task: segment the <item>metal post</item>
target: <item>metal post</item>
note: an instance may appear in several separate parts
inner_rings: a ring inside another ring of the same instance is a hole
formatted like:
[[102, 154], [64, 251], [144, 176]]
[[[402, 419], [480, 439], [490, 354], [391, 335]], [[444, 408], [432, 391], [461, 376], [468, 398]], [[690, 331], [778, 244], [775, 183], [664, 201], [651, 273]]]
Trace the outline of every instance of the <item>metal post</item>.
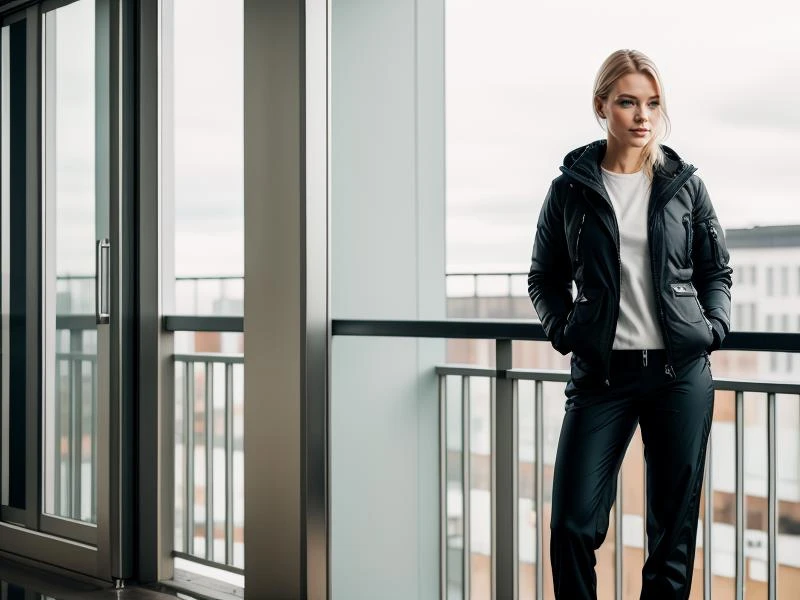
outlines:
[[471, 547], [470, 538], [471, 534], [470, 519], [471, 514], [470, 501], [470, 494], [471, 486], [470, 475], [471, 471], [470, 466], [470, 421], [471, 417], [470, 404], [470, 378], [466, 375], [462, 380], [462, 442], [461, 446], [462, 452], [462, 506], [463, 564], [462, 599], [467, 600], [471, 598], [470, 588], [471, 578], [471, 570], [470, 566], [471, 558]]
[[768, 456], [768, 577], [768, 600], [774, 600], [777, 596], [777, 491], [776, 422], [776, 393], [767, 393], [767, 434]]
[[736, 451], [735, 460], [736, 466], [735, 495], [736, 513], [735, 541], [736, 556], [735, 561], [736, 587], [736, 600], [743, 600], [745, 584], [744, 575], [744, 532], [745, 526], [744, 469], [744, 400], [742, 391], [735, 391], [735, 426], [736, 438], [735, 445]]
[[536, 554], [536, 600], [544, 600], [544, 556], [543, 551], [544, 529], [544, 432], [543, 405], [544, 398], [543, 389], [543, 382], [539, 379], [535, 384], [534, 409], [535, 443], [535, 487], [536, 521], [535, 550]]
[[444, 600], [447, 596], [447, 583], [448, 579], [447, 566], [447, 440], [447, 411], [446, 376], [439, 375], [439, 391], [438, 395], [439, 405], [439, 482], [440, 486], [439, 511], [440, 533], [439, 553], [440, 563], [439, 576], [440, 586], [440, 598]]
[[71, 454], [71, 466], [73, 473], [71, 479], [71, 512], [70, 517], [74, 519], [80, 519], [81, 508], [82, 428], [82, 408], [83, 404], [82, 395], [82, 361], [80, 357], [74, 358], [82, 353], [82, 330], [71, 329], [70, 334], [70, 353], [73, 357], [70, 361], [71, 382], [70, 393], [70, 410], [71, 436], [70, 440]]
[[713, 500], [712, 459], [712, 442], [713, 424], [707, 444], [705, 471], [705, 503], [703, 527], [703, 571], [704, 575], [703, 582], [704, 589], [703, 596], [704, 600], [711, 600], [712, 580], [712, 567], [711, 563], [712, 549]]
[[615, 528], [614, 532], [615, 538], [615, 600], [622, 600], [623, 594], [623, 563], [624, 553], [622, 532], [623, 528], [623, 472], [621, 468], [618, 475], [616, 499], [615, 502]]
[[194, 498], [195, 494], [194, 475], [194, 363], [187, 361], [185, 365], [185, 397], [184, 416], [185, 468], [185, 551], [189, 554], [194, 554]]
[[205, 513], [205, 556], [207, 560], [214, 560], [213, 544], [214, 540], [214, 518], [213, 495], [213, 432], [214, 428], [213, 423], [214, 412], [213, 401], [213, 363], [205, 362], [205, 409], [204, 413], [205, 444]]
[[233, 547], [233, 511], [234, 493], [233, 468], [233, 364], [228, 362], [225, 366], [225, 435], [226, 479], [225, 483], [226, 495], [225, 540], [225, 556], [226, 564], [233, 566], [234, 562]]
[[518, 532], [518, 400], [514, 392], [513, 380], [506, 378], [506, 371], [512, 368], [512, 339], [497, 339], [496, 344], [496, 366], [497, 374], [495, 378], [493, 405], [494, 418], [491, 430], [494, 442], [493, 461], [493, 478], [494, 488], [491, 493], [493, 513], [493, 563], [495, 567], [493, 575], [495, 598], [513, 600], [518, 597], [518, 562], [517, 558]]

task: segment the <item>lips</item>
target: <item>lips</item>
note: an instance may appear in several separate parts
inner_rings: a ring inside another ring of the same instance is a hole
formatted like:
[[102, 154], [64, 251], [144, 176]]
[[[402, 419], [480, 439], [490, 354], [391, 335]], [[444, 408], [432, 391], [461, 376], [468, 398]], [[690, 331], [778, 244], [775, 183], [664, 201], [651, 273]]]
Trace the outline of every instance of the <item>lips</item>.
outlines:
[[648, 129], [632, 129], [631, 131], [639, 133], [645, 133], [649, 131]]

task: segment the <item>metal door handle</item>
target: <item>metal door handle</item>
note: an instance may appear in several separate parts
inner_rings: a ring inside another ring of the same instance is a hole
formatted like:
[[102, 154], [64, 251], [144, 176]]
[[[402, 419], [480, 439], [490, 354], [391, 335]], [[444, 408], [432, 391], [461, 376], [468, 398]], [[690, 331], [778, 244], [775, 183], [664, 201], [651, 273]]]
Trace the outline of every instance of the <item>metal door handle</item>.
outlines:
[[96, 242], [96, 275], [95, 279], [96, 289], [96, 324], [108, 324], [110, 321], [109, 273], [110, 259], [110, 243], [107, 237]]

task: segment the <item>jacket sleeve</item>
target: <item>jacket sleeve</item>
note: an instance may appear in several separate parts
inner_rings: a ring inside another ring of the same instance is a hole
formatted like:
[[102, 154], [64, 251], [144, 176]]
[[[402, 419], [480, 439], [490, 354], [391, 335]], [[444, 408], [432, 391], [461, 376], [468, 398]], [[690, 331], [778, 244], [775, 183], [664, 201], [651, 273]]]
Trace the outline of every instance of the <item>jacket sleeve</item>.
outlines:
[[695, 176], [696, 184], [696, 192], [694, 197], [692, 258], [694, 267], [693, 282], [698, 292], [698, 297], [713, 328], [713, 343], [708, 349], [709, 353], [719, 348], [730, 328], [732, 269], [729, 265], [730, 256], [726, 244], [723, 230], [718, 220], [706, 188], [702, 180]]
[[563, 335], [568, 315], [573, 306], [572, 291], [572, 274], [564, 228], [563, 205], [559, 204], [555, 191], [555, 184], [551, 183], [540, 212], [532, 250], [531, 264], [528, 276], [528, 292], [545, 332], [553, 347], [563, 355], [567, 354], [571, 350]]

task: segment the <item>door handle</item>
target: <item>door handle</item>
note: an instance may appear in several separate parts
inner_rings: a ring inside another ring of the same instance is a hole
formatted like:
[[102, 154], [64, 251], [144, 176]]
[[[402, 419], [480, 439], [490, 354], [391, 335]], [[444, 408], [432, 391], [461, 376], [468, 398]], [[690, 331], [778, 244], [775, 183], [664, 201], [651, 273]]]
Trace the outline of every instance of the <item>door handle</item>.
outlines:
[[96, 242], [96, 275], [95, 279], [96, 295], [96, 324], [108, 324], [110, 321], [109, 271], [110, 265], [110, 243], [107, 237]]

